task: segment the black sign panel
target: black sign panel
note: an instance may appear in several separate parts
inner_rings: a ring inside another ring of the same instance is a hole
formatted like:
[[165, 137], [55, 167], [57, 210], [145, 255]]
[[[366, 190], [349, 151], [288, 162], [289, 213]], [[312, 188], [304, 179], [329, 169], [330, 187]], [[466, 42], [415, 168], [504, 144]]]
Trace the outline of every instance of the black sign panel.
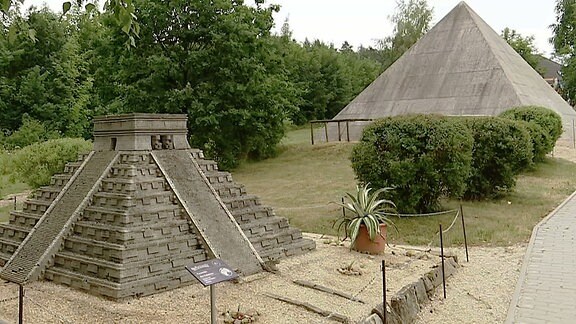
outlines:
[[238, 274], [233, 271], [225, 262], [219, 259], [213, 259], [193, 264], [193, 265], [186, 266], [186, 269], [198, 280], [206, 287], [220, 282], [232, 280], [238, 277]]

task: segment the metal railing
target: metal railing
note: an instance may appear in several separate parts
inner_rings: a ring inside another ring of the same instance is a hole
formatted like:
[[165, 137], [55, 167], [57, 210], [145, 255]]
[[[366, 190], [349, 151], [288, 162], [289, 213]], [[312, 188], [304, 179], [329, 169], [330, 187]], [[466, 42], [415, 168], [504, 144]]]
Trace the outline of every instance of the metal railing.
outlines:
[[328, 124], [333, 123], [337, 123], [338, 131], [338, 142], [342, 141], [342, 132], [341, 128], [342, 128], [341, 124], [345, 122], [346, 136], [346, 141], [350, 143], [350, 131], [349, 122], [371, 122], [375, 119], [340, 119], [336, 120], [330, 119], [324, 120], [314, 120], [310, 121], [311, 141], [312, 146], [315, 144], [314, 137], [314, 124], [324, 124], [324, 129], [326, 140], [326, 142], [329, 142], [328, 128]]

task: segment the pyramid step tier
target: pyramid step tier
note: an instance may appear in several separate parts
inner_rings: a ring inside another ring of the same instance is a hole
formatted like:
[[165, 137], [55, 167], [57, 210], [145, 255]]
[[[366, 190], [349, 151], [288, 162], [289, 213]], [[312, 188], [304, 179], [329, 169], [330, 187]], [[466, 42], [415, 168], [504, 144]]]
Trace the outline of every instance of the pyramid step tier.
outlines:
[[[176, 255], [181, 252], [198, 249], [204, 249], [202, 242], [196, 235], [183, 235], [181, 236], [169, 236], [126, 245], [115, 244], [105, 241], [100, 241], [78, 236], [71, 236], [66, 239], [64, 245], [64, 251], [78, 254], [117, 263], [124, 262], [128, 263], [137, 260], [146, 259], [150, 255], [156, 254], [160, 251], [168, 251], [172, 254]], [[157, 248], [162, 246], [162, 249]]]
[[57, 254], [54, 260], [54, 267], [60, 268], [68, 271], [72, 271], [79, 274], [95, 278], [106, 278], [107, 281], [114, 283], [125, 283], [163, 274], [171, 272], [174, 268], [183, 267], [188, 264], [204, 261], [208, 258], [203, 249], [187, 249], [179, 252], [175, 255], [169, 251], [163, 251], [162, 248], [154, 249], [149, 247], [150, 253], [146, 258], [137, 258], [130, 262], [118, 263], [96, 258], [86, 256], [81, 254], [64, 251]]
[[198, 284], [196, 280], [184, 267], [190, 263], [182, 263], [180, 270], [122, 284], [115, 284], [105, 280], [83, 275], [57, 267], [52, 267], [46, 271], [45, 278], [52, 281], [84, 291], [88, 293], [108, 297], [119, 300], [131, 297], [142, 297], [192, 284]]
[[190, 232], [190, 226], [188, 220], [184, 219], [173, 219], [161, 221], [136, 226], [116, 226], [95, 222], [91, 222], [82, 220], [76, 222], [73, 231], [74, 235], [99, 241], [106, 241], [110, 243], [126, 245], [132, 243], [150, 240], [168, 235], [172, 237], [176, 235], [188, 235]]
[[32, 229], [38, 221], [42, 216], [42, 215], [32, 213], [28, 213], [23, 211], [19, 211], [13, 210], [15, 211], [10, 211], [9, 222], [9, 224], [15, 225]]
[[126, 209], [94, 206], [87, 207], [83, 212], [82, 221], [93, 222], [115, 226], [125, 226], [129, 225], [134, 226], [139, 226], [152, 221], [156, 221], [160, 222], [173, 217], [184, 219], [185, 215], [182, 208], [180, 206], [173, 204], [156, 204], [152, 205], [145, 205], [132, 207], [129, 213]]
[[79, 216], [79, 212], [87, 202], [87, 197], [97, 188], [100, 178], [114, 161], [116, 152], [94, 152], [66, 185], [59, 197], [54, 201], [50, 210], [46, 212], [36, 225], [33, 230], [19, 247], [0, 273], [1, 278], [22, 285], [30, 280], [36, 280], [58, 250], [63, 239], [75, 219]]

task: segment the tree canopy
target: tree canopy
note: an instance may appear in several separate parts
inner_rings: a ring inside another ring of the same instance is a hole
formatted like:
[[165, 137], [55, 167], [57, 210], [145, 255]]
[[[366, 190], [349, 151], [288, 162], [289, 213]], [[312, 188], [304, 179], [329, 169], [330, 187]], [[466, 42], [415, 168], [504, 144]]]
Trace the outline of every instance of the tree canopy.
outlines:
[[573, 103], [576, 101], [576, 0], [557, 0], [555, 9], [556, 15], [556, 23], [551, 25], [554, 34], [551, 40], [554, 46], [555, 54], [563, 60], [562, 77], [562, 89], [564, 97]]
[[527, 36], [525, 37], [518, 33], [513, 29], [507, 27], [503, 30], [501, 35], [506, 41], [526, 62], [535, 70], [542, 74], [544, 73], [539, 66], [539, 54], [536, 47], [534, 43], [534, 36]]
[[9, 15], [3, 15], [0, 45], [0, 144], [8, 149], [60, 136], [90, 138], [92, 117], [97, 115], [134, 112], [167, 113], [183, 113], [189, 116], [190, 144], [200, 148], [226, 168], [232, 167], [245, 158], [259, 159], [273, 155], [288, 123], [303, 124], [312, 119], [331, 118], [380, 73], [383, 66], [373, 59], [362, 55], [346, 44], [339, 49], [319, 41], [299, 43], [292, 39], [288, 20], [280, 35], [272, 35], [273, 14], [279, 7], [258, 2], [251, 7], [238, 0], [196, 1], [173, 0], [169, 1], [133, 0], [134, 12], [140, 27], [136, 46], [126, 47], [126, 31], [119, 28], [113, 11], [96, 12], [74, 2], [66, 15], [54, 13], [47, 8], [33, 9], [23, 13], [12, 7]]

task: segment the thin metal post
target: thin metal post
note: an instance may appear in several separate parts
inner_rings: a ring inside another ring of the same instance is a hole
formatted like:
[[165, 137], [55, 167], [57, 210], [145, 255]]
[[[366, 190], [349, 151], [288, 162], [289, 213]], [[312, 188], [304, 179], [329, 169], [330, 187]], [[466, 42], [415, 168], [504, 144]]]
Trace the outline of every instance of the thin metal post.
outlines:
[[460, 206], [460, 211], [462, 224], [465, 247], [466, 257], [467, 262], [469, 262], [469, 257], [468, 248], [466, 231], [464, 217], [463, 208], [461, 203]]
[[19, 312], [18, 323], [21, 324], [23, 323], [23, 304], [24, 290], [23, 285], [19, 285]]
[[574, 119], [572, 119], [572, 147], [575, 148], [576, 148], [576, 130], [574, 128]]
[[211, 284], [213, 285], [210, 285], [210, 294], [211, 314], [211, 324], [217, 324], [216, 313], [217, 315], [216, 306], [216, 301], [215, 284]]
[[[345, 209], [343, 205], [342, 208], [342, 215], [343, 217], [347, 216], [345, 214]], [[344, 197], [342, 197], [341, 200], [342, 204], [344, 204]]]
[[327, 127], [328, 123], [326, 122], [324, 122], [325, 129], [326, 143], [330, 142], [329, 141], [328, 136], [328, 131]]
[[440, 240], [441, 254], [442, 272], [443, 290], [443, 294], [445, 300], [446, 298], [446, 280], [445, 275], [444, 258], [443, 239], [443, 233], [442, 226], [443, 225], [439, 224], [440, 232], [439, 230]]
[[313, 123], [310, 123], [310, 128], [311, 140], [311, 144], [314, 145], [314, 136]]
[[382, 266], [383, 286], [383, 320], [384, 324], [388, 323], [387, 322], [387, 302], [386, 275], [385, 264], [385, 260], [382, 260]]
[[350, 142], [350, 138], [349, 127], [349, 121], [346, 121], [346, 127], [347, 137], [347, 141]]
[[14, 199], [13, 209], [16, 210], [17, 208], [17, 197], [15, 194]]

